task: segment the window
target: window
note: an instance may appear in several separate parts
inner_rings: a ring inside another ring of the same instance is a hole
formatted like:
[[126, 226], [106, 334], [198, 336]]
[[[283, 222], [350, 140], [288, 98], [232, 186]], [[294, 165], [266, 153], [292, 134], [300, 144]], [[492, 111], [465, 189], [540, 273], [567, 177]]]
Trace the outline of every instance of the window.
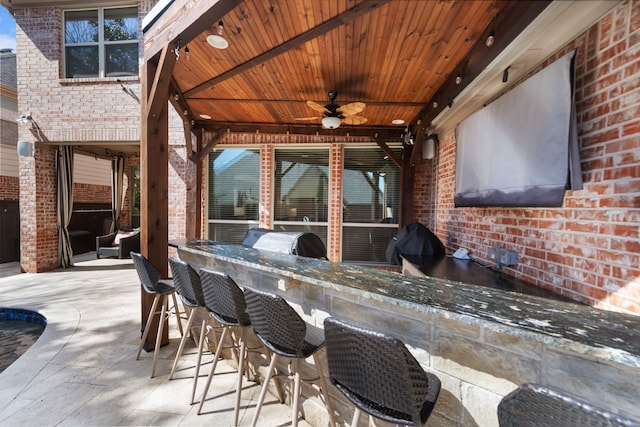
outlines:
[[[345, 148], [344, 153], [343, 183], [343, 211], [342, 256], [343, 261], [359, 262], [386, 263], [386, 248], [391, 238], [397, 233], [400, 196], [400, 170], [394, 162], [388, 158], [382, 149], [373, 148]], [[394, 150], [401, 158], [401, 149]]]
[[327, 244], [327, 238], [329, 171], [329, 149], [297, 149], [284, 148], [275, 150], [274, 185], [275, 217], [274, 228], [280, 230], [306, 232], [311, 232], [317, 235]]
[[215, 241], [240, 244], [247, 230], [259, 225], [260, 167], [260, 150], [234, 149], [215, 150], [209, 156], [208, 218], [209, 232], [209, 239]]
[[137, 76], [138, 72], [139, 53], [138, 48], [139, 24], [138, 20], [137, 7], [123, 7], [119, 8], [105, 8], [71, 11], [64, 11], [64, 44], [65, 78], [71, 78]]

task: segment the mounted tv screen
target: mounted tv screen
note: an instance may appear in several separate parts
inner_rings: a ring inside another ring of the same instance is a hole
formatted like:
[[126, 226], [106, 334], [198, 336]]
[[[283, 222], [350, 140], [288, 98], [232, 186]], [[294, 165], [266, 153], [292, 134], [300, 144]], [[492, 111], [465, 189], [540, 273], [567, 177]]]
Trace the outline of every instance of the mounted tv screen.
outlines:
[[456, 188], [454, 202], [456, 207], [487, 206], [522, 207], [553, 207], [562, 206], [565, 189], [582, 189], [582, 182], [576, 132], [574, 93], [574, 64], [575, 50], [553, 63], [495, 101], [464, 120], [457, 128], [456, 175]]

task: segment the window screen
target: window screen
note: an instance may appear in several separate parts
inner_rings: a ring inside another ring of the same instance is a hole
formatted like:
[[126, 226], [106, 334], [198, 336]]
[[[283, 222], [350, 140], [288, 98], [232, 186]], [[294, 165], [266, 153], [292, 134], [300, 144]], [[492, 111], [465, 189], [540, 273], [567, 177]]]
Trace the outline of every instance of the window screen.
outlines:
[[[345, 148], [344, 153], [343, 186], [343, 214], [342, 261], [373, 262], [386, 262], [385, 252], [388, 242], [397, 232], [398, 217], [400, 200], [400, 170], [381, 148]], [[401, 148], [393, 150], [401, 157]]]
[[280, 230], [313, 232], [319, 236], [326, 245], [327, 231], [329, 175], [329, 149], [277, 149], [275, 153], [274, 178], [274, 202], [275, 228]]
[[215, 150], [209, 156], [208, 211], [209, 239], [229, 243], [241, 243], [245, 233], [248, 229], [258, 226], [259, 217], [260, 175], [260, 150], [234, 149]]

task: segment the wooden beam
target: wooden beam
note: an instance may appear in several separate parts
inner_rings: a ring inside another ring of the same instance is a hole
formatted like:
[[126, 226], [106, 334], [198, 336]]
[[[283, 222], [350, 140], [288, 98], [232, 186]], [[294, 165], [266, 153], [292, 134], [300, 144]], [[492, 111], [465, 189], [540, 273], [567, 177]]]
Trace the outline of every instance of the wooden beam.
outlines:
[[142, 116], [144, 120], [149, 120], [149, 117], [159, 116], [162, 109], [166, 109], [167, 101], [169, 97], [169, 88], [172, 78], [171, 78], [176, 61], [176, 57], [170, 49], [169, 46], [165, 46], [159, 54], [158, 65], [152, 77], [153, 79], [147, 95], [146, 110]]
[[390, 158], [401, 170], [403, 166], [400, 158], [397, 157], [397, 156], [385, 142], [380, 140], [379, 138], [375, 138], [376, 143]]
[[147, 30], [144, 35], [144, 51], [145, 61], [156, 56], [165, 46], [169, 45], [173, 48], [177, 47], [175, 42], [179, 41], [182, 48], [204, 31], [210, 28], [212, 23], [216, 22], [234, 8], [243, 2], [239, 0], [175, 0], [166, 10], [157, 17], [155, 21]]
[[183, 94], [188, 98], [203, 90], [207, 89], [221, 82], [236, 76], [280, 55], [298, 47], [307, 42], [316, 38], [374, 10], [389, 2], [391, 0], [369, 0], [357, 5], [311, 29], [241, 64], [240, 64], [226, 72], [204, 82], [191, 89], [188, 90]]
[[218, 129], [214, 137], [207, 141], [205, 146], [194, 156], [194, 161], [199, 162], [213, 149], [222, 138], [225, 133]]
[[[471, 82], [540, 14], [551, 2], [550, 0], [522, 0], [509, 3], [506, 9], [496, 17], [493, 23], [478, 39], [477, 43], [460, 63], [465, 64], [464, 77], [464, 82]], [[455, 83], [456, 73], [452, 73], [438, 91], [438, 107], [434, 109], [430, 101], [411, 122], [410, 127], [415, 126], [419, 120], [428, 127], [432, 120], [455, 99], [458, 94], [465, 88], [465, 84], [459, 85]], [[491, 30], [495, 31], [496, 36], [494, 45], [490, 47], [486, 46], [486, 38]]]

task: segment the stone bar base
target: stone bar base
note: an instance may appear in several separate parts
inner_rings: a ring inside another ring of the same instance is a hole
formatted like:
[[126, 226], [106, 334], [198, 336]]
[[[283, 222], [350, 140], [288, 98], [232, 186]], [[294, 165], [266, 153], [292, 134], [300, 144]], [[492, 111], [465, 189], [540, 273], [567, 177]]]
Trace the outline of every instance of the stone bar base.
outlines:
[[[425, 369], [436, 374], [442, 380], [442, 392], [428, 425], [459, 426], [498, 426], [497, 407], [502, 397], [523, 383], [534, 382], [558, 387], [612, 412], [640, 420], [640, 409], [636, 403], [640, 392], [640, 318], [597, 310], [590, 307], [430, 278], [410, 278], [394, 273], [306, 258], [260, 251], [235, 245], [214, 244], [206, 241], [177, 242], [179, 256], [197, 269], [203, 267], [228, 273], [241, 287], [246, 285], [283, 295], [303, 316], [311, 327], [322, 328], [324, 318], [330, 315], [361, 326], [396, 336], [403, 340]], [[324, 405], [318, 401], [316, 391], [306, 387], [302, 393], [315, 395], [303, 405], [306, 420], [315, 426], [326, 425]], [[331, 386], [332, 402], [341, 422], [350, 420], [354, 407]]]

